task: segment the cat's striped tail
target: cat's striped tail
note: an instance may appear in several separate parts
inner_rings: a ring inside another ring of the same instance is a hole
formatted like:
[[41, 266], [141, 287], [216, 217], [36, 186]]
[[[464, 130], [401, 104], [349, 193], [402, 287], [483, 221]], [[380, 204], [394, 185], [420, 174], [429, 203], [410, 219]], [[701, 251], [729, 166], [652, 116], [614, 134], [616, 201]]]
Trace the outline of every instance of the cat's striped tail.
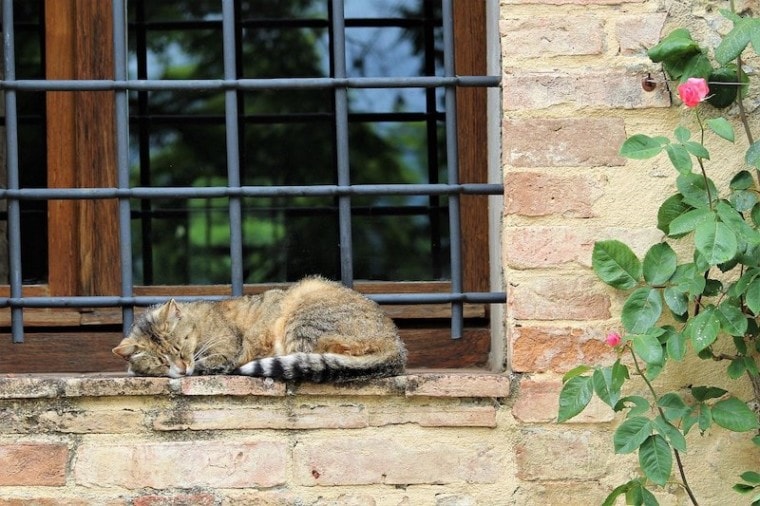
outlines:
[[269, 357], [254, 360], [239, 367], [233, 373], [248, 376], [266, 377], [285, 380], [302, 380], [314, 382], [338, 382], [367, 379], [397, 375], [403, 373], [405, 358], [404, 354], [391, 357], [380, 357], [371, 355], [359, 356], [352, 356], [329, 353], [308, 353], [300, 352], [291, 354]]

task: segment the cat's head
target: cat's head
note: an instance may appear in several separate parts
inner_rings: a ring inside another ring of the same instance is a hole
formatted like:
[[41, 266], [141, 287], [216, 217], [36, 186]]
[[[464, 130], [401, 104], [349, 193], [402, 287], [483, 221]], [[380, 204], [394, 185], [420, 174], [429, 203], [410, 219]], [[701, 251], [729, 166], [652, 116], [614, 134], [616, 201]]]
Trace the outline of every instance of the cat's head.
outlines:
[[160, 376], [179, 377], [192, 375], [194, 370], [194, 350], [195, 344], [190, 334], [190, 327], [183, 319], [183, 308], [172, 299], [164, 304], [149, 308], [136, 320], [129, 333], [112, 352], [129, 362], [128, 373], [144, 376]]

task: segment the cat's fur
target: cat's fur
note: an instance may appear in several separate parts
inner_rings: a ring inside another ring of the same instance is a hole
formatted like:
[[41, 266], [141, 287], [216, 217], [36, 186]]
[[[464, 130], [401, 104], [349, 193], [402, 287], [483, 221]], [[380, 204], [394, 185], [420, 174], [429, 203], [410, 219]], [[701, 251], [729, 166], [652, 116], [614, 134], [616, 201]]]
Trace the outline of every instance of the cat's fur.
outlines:
[[171, 300], [167, 303], [149, 308], [137, 319], [130, 332], [113, 351], [129, 362], [129, 372], [137, 375], [178, 377], [202, 374], [238, 374], [290, 380], [327, 381], [335, 382], [395, 375], [403, 372], [406, 359], [406, 350], [391, 319], [384, 314], [377, 304], [343, 285], [317, 277], [309, 277], [285, 290], [271, 289], [259, 295], [242, 297], [216, 302], [203, 301], [184, 303]]

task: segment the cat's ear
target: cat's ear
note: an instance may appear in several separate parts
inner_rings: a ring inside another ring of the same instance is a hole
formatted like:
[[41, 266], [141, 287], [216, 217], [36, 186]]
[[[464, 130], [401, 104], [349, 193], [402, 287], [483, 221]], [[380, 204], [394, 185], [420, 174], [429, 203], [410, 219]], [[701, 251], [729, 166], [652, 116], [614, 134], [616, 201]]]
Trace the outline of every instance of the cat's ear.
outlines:
[[173, 298], [160, 307], [159, 312], [161, 319], [172, 324], [176, 323], [176, 322], [182, 318], [182, 313], [181, 309], [175, 300]]
[[136, 352], [137, 348], [133, 342], [128, 339], [124, 339], [117, 347], [113, 348], [112, 352], [125, 360], [129, 360], [132, 355]]

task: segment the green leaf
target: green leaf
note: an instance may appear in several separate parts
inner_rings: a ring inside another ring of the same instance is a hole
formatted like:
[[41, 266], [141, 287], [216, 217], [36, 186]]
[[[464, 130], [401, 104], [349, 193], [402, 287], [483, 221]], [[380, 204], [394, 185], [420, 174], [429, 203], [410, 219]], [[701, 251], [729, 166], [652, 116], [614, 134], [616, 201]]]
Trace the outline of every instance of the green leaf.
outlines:
[[[657, 228], [666, 234], [672, 237], [677, 237], [677, 234], [670, 233], [670, 224], [678, 217], [692, 209], [693, 207], [683, 202], [683, 197], [680, 193], [671, 196], [662, 203], [658, 210], [657, 219]], [[758, 212], [758, 216], [760, 216], [760, 209]]]
[[732, 259], [737, 254], [738, 244], [736, 234], [724, 223], [711, 220], [706, 220], [698, 225], [695, 231], [695, 245], [697, 249], [705, 258], [710, 265], [715, 265], [726, 262]]
[[685, 292], [678, 287], [668, 287], [663, 292], [665, 302], [669, 309], [676, 315], [684, 315], [688, 309], [688, 298]]
[[618, 497], [626, 493], [629, 489], [630, 485], [633, 482], [629, 482], [615, 488], [611, 493], [607, 496], [601, 506], [614, 506], [615, 503]]
[[679, 143], [683, 143], [688, 141], [692, 135], [689, 129], [681, 125], [677, 126], [674, 131], [674, 136]]
[[671, 221], [669, 227], [669, 235], [674, 236], [678, 236], [686, 234], [695, 230], [697, 226], [706, 221], [713, 219], [714, 213], [710, 210], [706, 208], [699, 208], [690, 210], [680, 215]]
[[655, 64], [667, 60], [681, 59], [686, 56], [698, 53], [700, 49], [698, 45], [691, 37], [690, 33], [686, 29], [680, 28], [673, 31], [656, 45], [649, 49], [647, 53], [649, 57]]
[[700, 409], [698, 420], [699, 427], [702, 432], [704, 432], [710, 428], [712, 424], [712, 415], [710, 407], [704, 403], [700, 403], [699, 407]]
[[737, 238], [742, 240], [749, 244], [755, 245], [760, 244], [760, 233], [749, 225], [741, 214], [733, 207], [724, 201], [719, 201], [716, 206], [717, 215], [724, 224], [730, 228]]
[[639, 463], [646, 477], [658, 485], [664, 486], [671, 474], [673, 458], [670, 445], [667, 442], [661, 435], [651, 435], [642, 443], [639, 452]]
[[[707, 184], [702, 176], [695, 173], [689, 174], [682, 174], [677, 177], [676, 181], [676, 185], [679, 191], [683, 196], [683, 202], [693, 207], [698, 208], [709, 207], [710, 202], [710, 198], [715, 199], [718, 195], [717, 189], [712, 181], [708, 179]], [[709, 196], [707, 189], [710, 189]]]
[[752, 376], [756, 376], [760, 375], [760, 372], [754, 358], [751, 356], [744, 356], [743, 359], [745, 366], [746, 371]]
[[691, 392], [694, 397], [697, 401], [705, 401], [711, 399], [718, 398], [722, 396], [727, 393], [727, 391], [717, 387], [697, 386], [691, 388]]
[[712, 72], [708, 78], [710, 85], [710, 93], [706, 99], [709, 104], [717, 108], [725, 108], [731, 105], [735, 101], [740, 87], [736, 85], [738, 78], [735, 68], [721, 67]]
[[592, 367], [585, 365], [579, 365], [568, 371], [563, 375], [562, 382], [565, 383], [570, 379], [574, 377], [579, 376], [593, 369]]
[[600, 399], [611, 407], [614, 408], [620, 397], [620, 386], [613, 381], [612, 367], [605, 367], [601, 368], [597, 368], [592, 375], [592, 381], [595, 392]]
[[634, 352], [644, 360], [648, 364], [661, 364], [663, 361], [663, 349], [658, 339], [648, 334], [643, 334], [641, 335], [636, 335], [632, 340]]
[[746, 471], [740, 475], [741, 479], [749, 483], [754, 484], [760, 484], [760, 473], [752, 471]]
[[692, 345], [695, 351], [699, 352], [705, 349], [709, 346], [716, 340], [720, 327], [720, 322], [716, 314], [716, 310], [712, 305], [690, 320], [690, 324], [687, 329], [691, 338]]
[[731, 31], [723, 37], [720, 43], [715, 49], [714, 55], [718, 62], [725, 65], [738, 57], [750, 42], [753, 30], [760, 30], [760, 26], [759, 19], [749, 18], [742, 18], [736, 21]]
[[747, 330], [748, 326], [747, 318], [746, 317], [738, 306], [736, 302], [730, 300], [726, 300], [718, 306], [716, 314], [720, 320], [720, 324], [723, 331], [732, 336], [743, 336]]
[[657, 416], [654, 420], [653, 424], [655, 428], [661, 435], [665, 437], [672, 447], [679, 451], [686, 452], [687, 444], [684, 436], [681, 431], [661, 416]]
[[654, 245], [649, 249], [644, 258], [643, 265], [643, 274], [645, 281], [651, 285], [658, 285], [663, 284], [668, 281], [675, 272], [677, 265], [677, 259], [676, 254], [669, 244], [662, 242]]
[[649, 436], [652, 430], [652, 422], [647, 418], [638, 416], [626, 419], [616, 430], [613, 437], [615, 452], [621, 454], [631, 453], [637, 450], [640, 446]]
[[745, 403], [734, 397], [729, 398], [718, 402], [712, 407], [712, 413], [713, 421], [718, 425], [732, 431], [739, 432], [749, 431], [758, 428], [758, 423], [756, 415]]
[[[706, 122], [709, 128], [715, 133], [722, 138], [731, 142], [734, 142], [735, 138], [734, 131], [732, 125], [723, 117], [719, 117], [710, 119]], [[749, 187], [745, 187], [744, 189]]]
[[628, 246], [618, 240], [608, 240], [595, 242], [592, 254], [592, 265], [594, 271], [600, 279], [609, 285], [619, 289], [630, 289], [636, 286], [642, 274], [642, 269], [640, 261]]
[[712, 65], [708, 58], [703, 53], [698, 53], [687, 59], [682, 69], [682, 74], [680, 78], [681, 83], [686, 82], [687, 79], [691, 77], [702, 78], [707, 79], [711, 73], [713, 69]]
[[705, 290], [706, 282], [704, 276], [704, 272], [698, 270], [694, 263], [679, 265], [671, 281], [676, 284], [679, 290], [686, 292], [694, 296], [701, 294]]
[[658, 290], [649, 288], [639, 288], [631, 294], [624, 304], [622, 310], [621, 319], [624, 326], [627, 331], [632, 334], [643, 334], [653, 326], [660, 317], [662, 310], [662, 302]]
[[690, 154], [683, 145], [675, 144], [668, 144], [665, 149], [669, 159], [674, 167], [679, 173], [686, 174], [691, 173], [693, 166], [693, 162]]
[[747, 164], [756, 168], [760, 169], [760, 141], [755, 141], [748, 149], [745, 155], [745, 160]]
[[622, 146], [621, 146], [619, 154], [624, 157], [632, 159], [649, 159], [659, 154], [663, 148], [662, 144], [653, 138], [643, 134], [636, 134], [625, 140]]
[[653, 493], [649, 491], [646, 487], [642, 486], [641, 490], [643, 502], [643, 506], [659, 506], [659, 503]]
[[745, 212], [751, 210], [759, 200], [757, 194], [752, 191], [746, 190], [734, 190], [729, 197], [731, 203], [738, 212]]
[[681, 396], [673, 392], [669, 392], [660, 397], [658, 404], [663, 410], [665, 414], [665, 418], [673, 423], [677, 421], [689, 412], [690, 408], [686, 405]]
[[755, 490], [755, 487], [751, 485], [742, 483], [737, 483], [732, 486], [732, 490], [733, 490], [739, 493], [745, 494], [751, 492]]
[[731, 180], [729, 184], [729, 188], [736, 190], [745, 190], [750, 188], [754, 185], [754, 181], [752, 176], [750, 172], [746, 170], [742, 170], [735, 175]]
[[740, 377], [745, 373], [746, 369], [746, 365], [742, 357], [737, 357], [731, 361], [727, 369], [727, 375], [732, 379], [736, 379]]
[[698, 158], [710, 160], [709, 151], [700, 143], [692, 141], [688, 141], [683, 144], [684, 148], [693, 155]]
[[563, 422], [579, 414], [588, 404], [592, 398], [593, 392], [592, 378], [587, 376], [576, 376], [567, 381], [562, 387], [559, 398], [559, 405], [558, 422]]
[[745, 296], [745, 302], [747, 306], [756, 316], [760, 314], [760, 278], [754, 278], [751, 282], [747, 288]]
[[620, 399], [614, 407], [614, 411], [618, 412], [626, 408], [630, 410], [627, 415], [628, 418], [640, 415], [646, 412], [650, 409], [650, 403], [646, 398], [639, 396], [627, 396]]
[[680, 332], [672, 332], [669, 336], [665, 347], [669, 357], [677, 361], [681, 361], [684, 357], [686, 352], [686, 337]]

